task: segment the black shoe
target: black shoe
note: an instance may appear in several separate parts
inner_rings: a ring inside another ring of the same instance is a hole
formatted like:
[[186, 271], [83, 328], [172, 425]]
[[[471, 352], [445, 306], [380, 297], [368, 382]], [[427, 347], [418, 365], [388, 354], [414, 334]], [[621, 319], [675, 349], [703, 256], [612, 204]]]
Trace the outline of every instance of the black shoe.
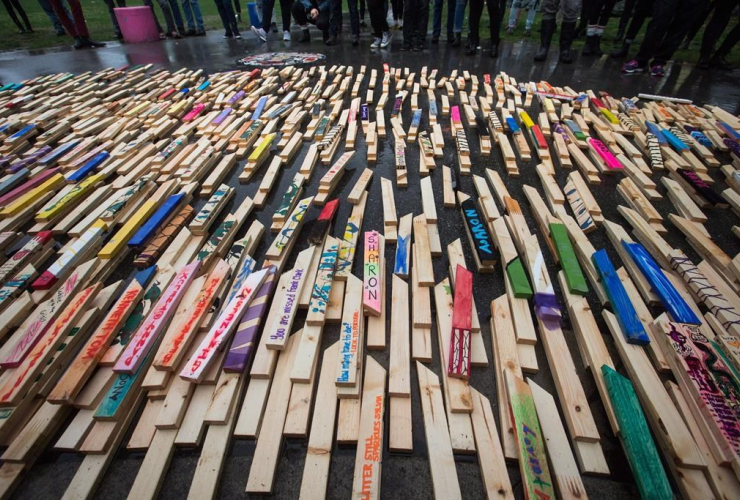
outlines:
[[227, 31], [227, 32], [224, 33], [223, 38], [225, 39], [229, 39], [233, 38], [233, 34], [232, 33]]
[[203, 29], [196, 31], [196, 36], [206, 36], [206, 31]]
[[589, 35], [587, 37], [581, 54], [584, 56], [588, 56], [595, 55], [593, 42], [594, 42], [595, 35]]
[[613, 58], [623, 58], [627, 56], [629, 52], [630, 47], [630, 43], [629, 43], [625, 41], [619, 49], [610, 53], [610, 57]]
[[359, 34], [353, 34], [351, 38], [351, 42], [353, 46], [358, 46], [359, 44]]
[[424, 42], [419, 41], [413, 45], [412, 50], [415, 52], [420, 52], [424, 50]]
[[105, 47], [107, 43], [100, 42], [93, 40], [88, 37], [82, 37], [82, 40], [85, 45], [92, 48], [98, 48]]
[[725, 55], [715, 54], [711, 60], [711, 66], [718, 69], [725, 71], [730, 71], [734, 70], [734, 66], [727, 60]]
[[539, 62], [544, 61], [547, 56], [552, 38], [556, 28], [556, 23], [555, 19], [543, 19], [540, 26], [541, 44], [534, 57], [534, 61]]
[[88, 48], [89, 46], [85, 44], [82, 38], [83, 37], [74, 37], [74, 43], [73, 48], [78, 49]]
[[620, 29], [617, 33], [614, 39], [615, 42], [621, 42], [625, 35], [625, 31], [622, 29]]
[[364, 19], [361, 19], [360, 24], [360, 26], [364, 28], [364, 27], [368, 26], [367, 25]]
[[711, 66], [711, 61], [709, 56], [703, 55], [702, 55], [696, 65], [698, 69], [705, 70], [709, 70]]
[[574, 61], [571, 52], [571, 46], [574, 39], [576, 25], [575, 22], [561, 22], [560, 45], [560, 50], [559, 61], [564, 64], [570, 64]]
[[301, 29], [301, 33], [298, 39], [299, 44], [300, 43], [309, 43], [310, 41], [310, 33], [308, 29]]
[[192, 37], [192, 36], [196, 36], [197, 33], [196, 32], [194, 29], [190, 29], [186, 31], [185, 36]]
[[594, 55], [598, 57], [600, 57], [604, 54], [600, 46], [601, 39], [601, 35], [594, 35], [594, 40], [593, 45]]
[[448, 44], [450, 44], [454, 41], [455, 35], [454, 37], [454, 33], [451, 32], [447, 34], [447, 38], [446, 40]]
[[465, 51], [465, 55], [472, 56], [476, 54], [477, 50], [477, 43], [473, 42], [469, 40], [466, 44]]
[[459, 47], [461, 44], [461, 33], [455, 33], [452, 41], [451, 44], [452, 47]]
[[21, 34], [26, 34], [30, 32], [22, 28], [20, 29], [19, 29], [18, 33]]
[[325, 44], [325, 45], [329, 46], [333, 46], [338, 44], [338, 40], [336, 36], [335, 35], [331, 35], [326, 39]]
[[117, 40], [122, 40], [123, 38], [123, 37], [122, 33], [118, 32], [115, 32], [114, 35], [114, 39]]
[[404, 41], [401, 46], [401, 51], [410, 51], [412, 50], [412, 46], [410, 42], [408, 42]]
[[490, 57], [492, 58], [496, 58], [498, 57], [499, 47], [499, 43], [497, 42], [492, 42], [491, 48], [490, 51]]
[[433, 35], [431, 41], [432, 44], [438, 44], [439, 40], [439, 35]]

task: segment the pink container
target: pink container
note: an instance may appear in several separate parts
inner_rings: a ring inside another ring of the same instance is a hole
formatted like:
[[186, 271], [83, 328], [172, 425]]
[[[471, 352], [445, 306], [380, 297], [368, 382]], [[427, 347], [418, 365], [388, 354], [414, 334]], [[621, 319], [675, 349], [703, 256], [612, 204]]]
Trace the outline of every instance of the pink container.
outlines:
[[137, 43], [150, 42], [159, 40], [159, 35], [151, 9], [147, 6], [115, 8], [114, 11], [120, 27], [125, 43]]

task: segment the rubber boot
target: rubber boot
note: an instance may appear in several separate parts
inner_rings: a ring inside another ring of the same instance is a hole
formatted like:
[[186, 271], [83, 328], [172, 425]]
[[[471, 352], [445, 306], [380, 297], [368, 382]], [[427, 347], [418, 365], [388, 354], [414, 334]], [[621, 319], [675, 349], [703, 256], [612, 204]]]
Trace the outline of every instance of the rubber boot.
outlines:
[[453, 40], [451, 44], [452, 47], [459, 47], [461, 44], [461, 33], [455, 33], [454, 36]]
[[575, 37], [576, 23], [574, 22], [564, 22], [561, 24], [560, 43], [560, 50], [559, 61], [564, 64], [569, 64], [573, 62], [573, 58], [571, 52], [571, 46]]
[[539, 49], [534, 56], [534, 61], [543, 61], [546, 59], [552, 38], [556, 28], [556, 23], [555, 19], [543, 19], [540, 26], [541, 38], [541, 44]]
[[602, 36], [600, 35], [594, 35], [593, 38], [593, 45], [592, 47], [593, 51], [593, 55], [599, 57], [603, 55], [603, 52], [600, 46], [600, 44]]
[[490, 50], [490, 54], [489, 54], [491, 58], [496, 58], [498, 57], [499, 47], [499, 41], [493, 42], [493, 40], [491, 46]]
[[594, 43], [595, 35], [587, 35], [586, 40], [581, 54], [584, 56], [588, 56], [595, 55], [594, 48]]
[[468, 40], [465, 47], [465, 55], [471, 56], [476, 54], [477, 50], [477, 42], [470, 39], [468, 39]]

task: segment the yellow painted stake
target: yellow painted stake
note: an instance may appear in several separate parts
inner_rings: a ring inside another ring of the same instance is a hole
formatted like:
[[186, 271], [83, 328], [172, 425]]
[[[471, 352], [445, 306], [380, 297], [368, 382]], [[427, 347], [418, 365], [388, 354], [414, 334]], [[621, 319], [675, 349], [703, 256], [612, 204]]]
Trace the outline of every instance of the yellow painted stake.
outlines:
[[156, 209], [158, 205], [157, 201], [148, 200], [144, 203], [127, 221], [123, 226], [108, 242], [98, 253], [98, 257], [102, 259], [111, 259], [115, 257], [138, 229]]
[[85, 193], [92, 189], [95, 184], [102, 181], [106, 178], [106, 174], [95, 174], [87, 178], [75, 186], [72, 190], [59, 200], [52, 205], [45, 207], [36, 214], [35, 219], [38, 222], [44, 222], [54, 218], [57, 215], [63, 212], [67, 206]]
[[54, 190], [65, 182], [64, 174], [58, 173], [47, 180], [42, 184], [31, 190], [0, 211], [0, 217], [9, 217], [18, 213], [36, 201], [48, 192]]

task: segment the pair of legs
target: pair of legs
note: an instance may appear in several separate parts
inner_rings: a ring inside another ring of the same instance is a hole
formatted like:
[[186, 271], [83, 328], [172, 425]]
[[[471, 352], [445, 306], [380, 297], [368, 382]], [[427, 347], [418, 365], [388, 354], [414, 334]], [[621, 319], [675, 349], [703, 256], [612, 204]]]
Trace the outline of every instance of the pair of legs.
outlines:
[[[114, 32], [115, 38], [121, 38], [122, 36], [119, 24], [115, 15], [114, 9], [116, 5], [113, 0], [104, 0], [107, 7], [110, 19], [114, 28]], [[117, 0], [117, 7], [126, 7], [126, 0]]]
[[691, 42], [709, 17], [712, 12], [716, 12], [716, 8], [719, 2], [715, 1], [711, 1], [702, 7], [700, 12], [697, 16], [691, 23], [684, 39], [680, 47], [686, 49], [688, 48]]
[[93, 47], [93, 48], [105, 46], [105, 44], [91, 40], [89, 34], [80, 0], [68, 0], [72, 16], [71, 20], [68, 16], [66, 9], [61, 0], [49, 0], [51, 6], [62, 24], [69, 35], [75, 39], [75, 48]]
[[470, 0], [470, 23], [468, 48], [466, 52], [469, 56], [475, 54], [477, 47], [480, 43], [480, 22], [483, 12], [484, 2], [488, 11], [490, 23], [491, 41], [491, 57], [497, 56], [500, 37], [500, 28], [506, 0]]
[[525, 25], [526, 32], [530, 32], [537, 10], [537, 0], [513, 0], [508, 21], [508, 27], [510, 31], [513, 31], [517, 26], [519, 15], [522, 9], [526, 9], [528, 11]]
[[595, 55], [600, 56], [602, 53], [600, 46], [600, 42], [604, 32], [606, 25], [613, 10], [616, 0], [594, 0], [588, 4], [586, 11], [587, 19], [587, 38], [586, 45], [582, 53], [585, 55]]
[[[62, 23], [54, 10], [48, 0], [37, 0], [42, 9], [49, 18], [53, 25], [57, 35], [62, 35], [66, 34], [64, 27]], [[72, 22], [72, 17], [68, 9], [65, 7], [64, 9], [65, 13], [65, 17]]]
[[412, 46], [419, 47], [424, 44], [427, 30], [429, 11], [429, 0], [404, 0], [404, 15], [403, 36], [404, 40], [403, 45], [408, 48]]
[[693, 20], [698, 14], [703, 4], [703, 0], [655, 0], [652, 16], [638, 53], [635, 59], [641, 67], [645, 67], [652, 60], [652, 66], [662, 66], [672, 57], [685, 35]]
[[447, 2], [447, 23], [446, 27], [448, 39], [452, 39], [454, 35], [453, 29], [455, 18], [455, 12], [456, 0], [434, 0], [433, 11], [433, 36], [432, 40], [434, 44], [439, 38], [441, 33], [442, 15], [444, 3]]
[[[25, 11], [18, 0], [2, 0], [3, 3], [11, 19], [14, 23], [21, 33], [32, 32], [33, 30]], [[21, 17], [25, 26], [21, 22], [18, 18], [17, 15]]]
[[552, 38], [557, 27], [556, 21], [556, 17], [559, 11], [562, 11], [562, 18], [560, 38], [560, 62], [568, 64], [572, 62], [572, 57], [570, 51], [571, 46], [576, 34], [576, 22], [581, 10], [581, 0], [544, 0], [542, 6], [543, 15], [541, 25], [541, 44], [540, 48], [534, 57], [535, 61], [542, 61], [546, 59], [547, 54]]
[[637, 2], [635, 6], [634, 13], [624, 36], [622, 47], [610, 55], [613, 57], [623, 57], [628, 54], [630, 45], [631, 45], [640, 31], [645, 21], [651, 14], [654, 8], [655, 0], [636, 0]]
[[239, 36], [239, 31], [231, 1], [232, 0], [214, 0], [225, 31], [225, 36], [228, 37]]
[[707, 68], [713, 64], [721, 66], [728, 66], [725, 58], [736, 44], [740, 38], [740, 23], [736, 24], [734, 28], [729, 32], [721, 46], [714, 55], [712, 53], [717, 42], [729, 23], [731, 14], [735, 7], [740, 4], [740, 0], [717, 0], [714, 13], [706, 27], [702, 41], [701, 52], [701, 57], [698, 65], [703, 68]]
[[403, 19], [404, 7], [404, 0], [391, 0], [391, 4], [393, 15], [393, 21], [397, 22]]
[[187, 23], [189, 33], [195, 32], [198, 33], [204, 33], [205, 31], [202, 14], [199, 3], [199, 0], [182, 0], [182, 7], [185, 19]]
[[389, 27], [387, 21], [387, 5], [386, 0], [367, 0], [367, 6], [374, 37], [380, 39], [384, 34], [389, 32]]
[[[270, 26], [275, 3], [275, 0], [262, 0], [262, 24], [264, 31], [268, 31]], [[280, 3], [282, 15], [282, 23], [283, 31], [290, 31], [290, 19], [292, 4], [292, 0], [280, 0]]]

